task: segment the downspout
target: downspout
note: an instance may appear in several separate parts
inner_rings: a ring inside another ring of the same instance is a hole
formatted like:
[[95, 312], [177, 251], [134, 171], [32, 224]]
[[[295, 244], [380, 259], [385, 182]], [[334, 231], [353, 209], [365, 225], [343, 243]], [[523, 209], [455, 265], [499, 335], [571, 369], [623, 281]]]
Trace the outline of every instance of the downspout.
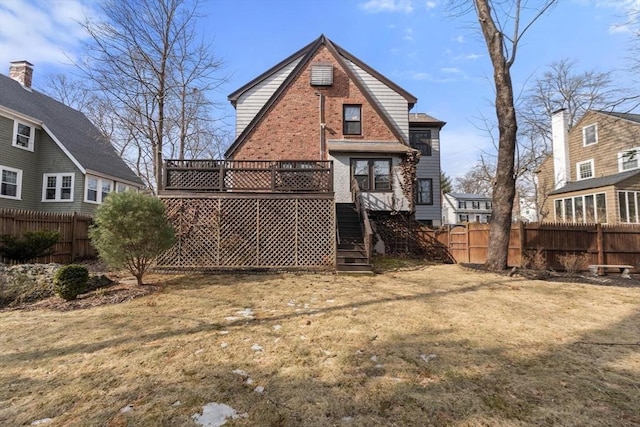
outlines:
[[314, 92], [319, 98], [319, 111], [320, 133], [320, 160], [327, 160], [326, 151], [325, 129], [326, 125], [324, 118], [324, 95], [319, 92]]

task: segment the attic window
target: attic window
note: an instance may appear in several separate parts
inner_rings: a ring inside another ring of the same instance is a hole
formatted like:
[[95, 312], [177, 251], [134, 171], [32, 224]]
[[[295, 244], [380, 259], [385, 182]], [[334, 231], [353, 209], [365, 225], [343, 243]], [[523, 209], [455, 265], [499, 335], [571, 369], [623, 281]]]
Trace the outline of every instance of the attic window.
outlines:
[[333, 82], [333, 68], [332, 64], [316, 64], [311, 66], [311, 86], [331, 86]]

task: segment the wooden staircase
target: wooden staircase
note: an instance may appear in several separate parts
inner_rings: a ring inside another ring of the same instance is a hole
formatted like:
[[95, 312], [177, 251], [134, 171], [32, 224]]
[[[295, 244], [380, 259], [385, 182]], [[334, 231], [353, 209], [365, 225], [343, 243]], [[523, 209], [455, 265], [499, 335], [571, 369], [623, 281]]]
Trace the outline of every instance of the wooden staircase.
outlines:
[[338, 226], [337, 267], [338, 272], [354, 272], [372, 273], [372, 267], [367, 258], [367, 255], [360, 218], [353, 203], [338, 203], [336, 206], [336, 217]]

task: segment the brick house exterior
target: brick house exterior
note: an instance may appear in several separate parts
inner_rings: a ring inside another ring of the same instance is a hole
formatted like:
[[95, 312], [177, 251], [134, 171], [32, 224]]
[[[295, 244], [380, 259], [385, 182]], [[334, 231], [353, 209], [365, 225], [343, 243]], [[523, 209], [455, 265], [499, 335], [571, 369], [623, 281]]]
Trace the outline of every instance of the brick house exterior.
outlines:
[[[332, 160], [334, 167], [334, 187], [336, 203], [352, 203], [351, 179], [357, 177], [367, 201], [367, 208], [372, 211], [413, 213], [416, 207], [414, 189], [416, 178], [438, 184], [430, 189], [432, 200], [438, 199], [432, 210], [426, 210], [421, 219], [439, 226], [440, 218], [439, 185], [439, 130], [445, 123], [429, 116], [428, 127], [433, 128], [437, 162], [427, 162], [412, 175], [407, 173], [417, 162], [417, 151], [410, 146], [409, 112], [417, 101], [415, 97], [322, 35], [314, 41], [229, 95], [229, 99], [236, 109], [236, 139], [226, 153], [226, 158], [234, 160], [272, 160], [285, 161], [308, 160]], [[313, 83], [314, 73], [326, 72], [327, 82]], [[354, 122], [349, 124], [346, 115], [354, 111]]]
[[553, 153], [542, 165], [538, 173], [538, 201], [544, 221], [580, 223], [596, 222], [613, 224], [620, 223], [640, 223], [640, 115], [635, 114], [590, 110], [569, 130], [567, 126], [566, 111], [560, 110], [552, 116]]

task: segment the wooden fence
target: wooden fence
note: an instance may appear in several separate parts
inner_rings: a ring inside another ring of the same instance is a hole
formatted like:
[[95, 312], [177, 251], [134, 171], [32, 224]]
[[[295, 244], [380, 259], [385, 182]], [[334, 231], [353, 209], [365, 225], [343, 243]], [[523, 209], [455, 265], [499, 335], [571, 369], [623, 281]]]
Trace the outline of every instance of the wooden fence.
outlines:
[[[547, 268], [563, 269], [558, 257], [569, 254], [576, 255], [586, 254], [588, 264], [626, 264], [635, 266], [637, 273], [640, 269], [640, 226], [636, 225], [570, 224], [544, 223], [516, 223], [511, 227], [508, 260], [508, 267], [521, 266], [539, 251], [545, 261]], [[438, 230], [419, 229], [415, 232], [431, 239], [435, 239], [447, 247], [450, 254], [459, 263], [484, 264], [487, 256], [490, 224], [469, 223], [469, 224]]]
[[[0, 209], [0, 235], [6, 234], [21, 237], [25, 232], [43, 230], [57, 230], [60, 234], [59, 242], [55, 245], [53, 255], [39, 258], [33, 262], [44, 263], [70, 263], [77, 259], [97, 257], [97, 252], [90, 243], [88, 235], [88, 230], [92, 217], [83, 215], [60, 213], [52, 213], [7, 209]], [[8, 263], [9, 261], [0, 257], [0, 262]]]

